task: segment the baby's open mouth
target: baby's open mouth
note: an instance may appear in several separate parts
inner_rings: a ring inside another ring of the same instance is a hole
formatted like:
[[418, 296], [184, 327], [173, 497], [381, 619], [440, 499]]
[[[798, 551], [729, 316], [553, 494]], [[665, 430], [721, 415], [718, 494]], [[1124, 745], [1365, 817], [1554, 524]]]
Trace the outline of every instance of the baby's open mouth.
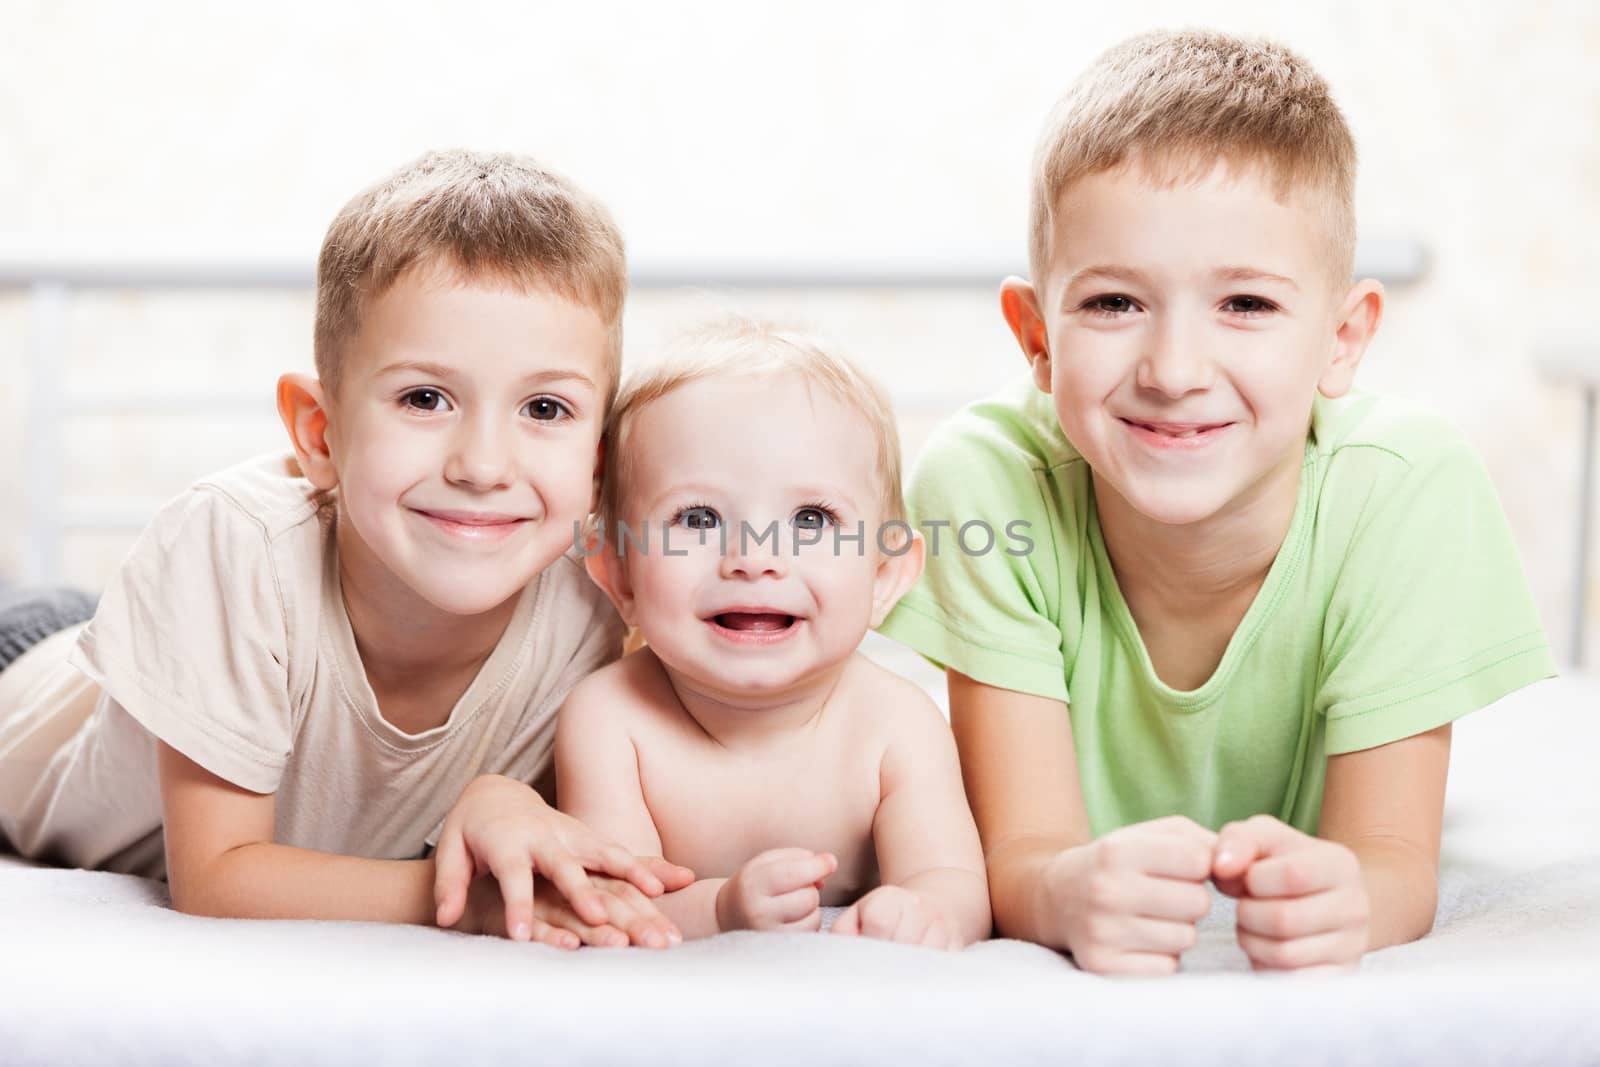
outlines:
[[714, 616], [715, 623], [725, 628], [742, 632], [776, 632], [788, 629], [797, 621], [796, 617], [790, 615], [774, 613], [728, 612]]

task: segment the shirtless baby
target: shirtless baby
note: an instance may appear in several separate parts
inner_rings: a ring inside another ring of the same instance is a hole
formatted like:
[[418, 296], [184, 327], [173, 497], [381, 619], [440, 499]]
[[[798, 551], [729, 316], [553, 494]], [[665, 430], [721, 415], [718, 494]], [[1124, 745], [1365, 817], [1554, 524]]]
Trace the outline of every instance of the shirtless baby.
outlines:
[[[654, 902], [690, 938], [736, 929], [819, 930], [824, 906], [847, 905], [830, 930], [934, 947], [956, 947], [989, 936], [991, 919], [979, 838], [964, 797], [955, 746], [940, 712], [919, 688], [859, 655], [856, 647], [921, 573], [924, 546], [901, 511], [898, 442], [891, 410], [881, 390], [853, 366], [800, 335], [742, 321], [715, 327], [681, 340], [660, 364], [625, 383], [607, 433], [598, 537], [590, 535], [588, 571], [647, 645], [580, 682], [561, 709], [556, 748], [559, 805], [592, 828], [641, 854], [659, 854], [698, 873], [697, 881]], [[494, 811], [460, 812], [490, 824]]]

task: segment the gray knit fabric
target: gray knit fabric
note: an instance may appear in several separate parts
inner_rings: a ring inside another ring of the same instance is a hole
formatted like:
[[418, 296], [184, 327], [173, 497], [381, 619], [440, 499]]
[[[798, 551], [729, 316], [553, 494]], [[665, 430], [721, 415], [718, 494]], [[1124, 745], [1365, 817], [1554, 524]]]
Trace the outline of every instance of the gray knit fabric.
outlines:
[[56, 632], [91, 618], [95, 610], [96, 598], [79, 590], [63, 587], [47, 588], [19, 588], [0, 581], [0, 671], [5, 669], [29, 648]]

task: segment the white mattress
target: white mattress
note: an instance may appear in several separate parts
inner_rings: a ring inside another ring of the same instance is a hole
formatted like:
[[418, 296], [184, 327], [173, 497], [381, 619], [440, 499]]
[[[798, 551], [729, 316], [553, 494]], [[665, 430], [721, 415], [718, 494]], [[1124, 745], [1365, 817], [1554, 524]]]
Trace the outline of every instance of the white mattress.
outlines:
[[1252, 975], [1232, 940], [1230, 902], [1220, 896], [1181, 975], [1161, 981], [1108, 980], [1082, 974], [1056, 954], [1033, 945], [999, 940], [948, 954], [819, 935], [726, 935], [667, 952], [588, 950], [572, 953], [423, 929], [344, 923], [204, 920], [171, 912], [163, 885], [125, 876], [44, 869], [0, 856], [0, 1063], [685, 1063], [1085, 1063], [1314, 1064], [1319, 1063], [1600, 1064], [1600, 685], [1566, 678], [1536, 686], [1458, 724], [1447, 812], [1438, 924], [1423, 941], [1372, 954], [1354, 976], [1318, 979]]

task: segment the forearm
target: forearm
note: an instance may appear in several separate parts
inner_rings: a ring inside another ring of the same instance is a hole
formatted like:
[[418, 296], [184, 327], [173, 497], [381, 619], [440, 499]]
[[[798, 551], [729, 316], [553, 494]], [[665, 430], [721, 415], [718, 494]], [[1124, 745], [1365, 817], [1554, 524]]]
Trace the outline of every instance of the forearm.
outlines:
[[710, 937], [722, 931], [717, 912], [718, 895], [728, 880], [724, 878], [698, 880], [683, 889], [663, 894], [654, 901], [658, 910], [675, 924], [686, 939]]
[[1075, 843], [1065, 838], [1045, 837], [1014, 838], [990, 850], [986, 856], [988, 887], [996, 932], [1001, 936], [1031, 941], [1053, 948], [1071, 950], [1062, 937], [1063, 925], [1047, 894], [1045, 870], [1064, 851], [1073, 850]]
[[1437, 904], [1437, 866], [1434, 859], [1407, 842], [1384, 839], [1365, 839], [1346, 843], [1359, 860], [1367, 894], [1369, 911], [1367, 952], [1415, 940], [1430, 932], [1435, 919]]
[[434, 864], [432, 860], [381, 860], [344, 856], [270, 843], [253, 843], [222, 852], [202, 868], [174, 875], [171, 888], [175, 909], [189, 914], [237, 918], [334, 919], [431, 925], [434, 920]]
[[945, 867], [921, 871], [897, 884], [927, 901], [935, 911], [955, 921], [962, 944], [969, 944], [989, 938], [993, 927], [988, 888], [983, 872], [961, 868]]

